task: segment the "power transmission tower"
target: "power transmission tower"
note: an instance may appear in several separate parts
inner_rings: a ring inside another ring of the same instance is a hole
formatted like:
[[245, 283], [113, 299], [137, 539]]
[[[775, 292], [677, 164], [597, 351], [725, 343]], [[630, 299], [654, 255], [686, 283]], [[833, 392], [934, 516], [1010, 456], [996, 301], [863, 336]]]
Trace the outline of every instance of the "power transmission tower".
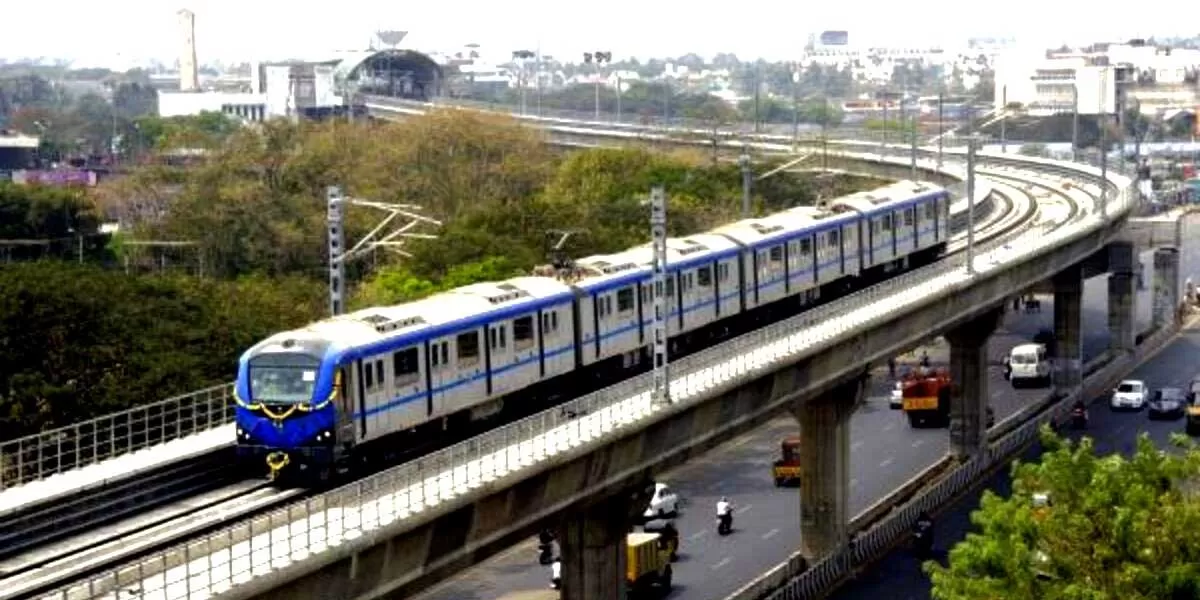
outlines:
[[[429, 224], [440, 227], [442, 222], [416, 213], [421, 207], [415, 205], [386, 203], [344, 196], [340, 186], [329, 186], [327, 190], [327, 212], [329, 267], [329, 286], [331, 314], [335, 316], [344, 313], [344, 299], [345, 263], [381, 248], [408, 257], [412, 256], [402, 249], [407, 239], [436, 239], [436, 235], [411, 232], [420, 225]], [[380, 222], [349, 250], [345, 250], [344, 209], [348, 204], [382, 211], [388, 214]], [[382, 233], [392, 225], [390, 232]], [[398, 221], [405, 223], [396, 227]]]

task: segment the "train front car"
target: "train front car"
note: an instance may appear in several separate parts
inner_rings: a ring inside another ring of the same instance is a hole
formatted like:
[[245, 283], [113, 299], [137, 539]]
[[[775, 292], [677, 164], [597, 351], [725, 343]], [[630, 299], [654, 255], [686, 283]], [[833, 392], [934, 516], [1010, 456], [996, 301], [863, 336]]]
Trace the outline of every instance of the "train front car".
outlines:
[[340, 372], [326, 361], [330, 343], [317, 339], [297, 339], [291, 334], [279, 334], [251, 348], [240, 358], [235, 393], [235, 415], [238, 459], [242, 465], [262, 465], [271, 479], [298, 479], [304, 483], [329, 480], [341, 459], [338, 442], [338, 412], [341, 389]]

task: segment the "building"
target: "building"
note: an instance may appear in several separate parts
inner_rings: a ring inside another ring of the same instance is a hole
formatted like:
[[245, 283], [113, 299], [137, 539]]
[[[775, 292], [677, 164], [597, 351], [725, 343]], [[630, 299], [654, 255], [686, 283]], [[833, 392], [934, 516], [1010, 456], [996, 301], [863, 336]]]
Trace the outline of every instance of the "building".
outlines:
[[21, 169], [34, 168], [37, 163], [37, 151], [41, 142], [38, 137], [24, 135], [6, 130], [0, 128], [0, 171], [5, 173]]
[[191, 91], [159, 90], [159, 115], [165, 117], [195, 115], [206, 111], [221, 112], [249, 121], [257, 121], [277, 117], [293, 117], [312, 109], [357, 103], [356, 97], [371, 95], [427, 100], [441, 94], [443, 75], [441, 67], [427, 55], [410, 50], [390, 50], [347, 53], [327, 60], [266, 63], [254, 65], [249, 82], [242, 91], [220, 91], [213, 89]]
[[996, 94], [995, 107], [1016, 103], [1031, 116], [1045, 116], [1060, 112], [1070, 112], [1077, 103], [1081, 114], [1115, 114], [1118, 103], [1147, 115], [1161, 115], [1168, 111], [1195, 107], [1200, 101], [1197, 85], [1197, 72], [1200, 67], [1200, 51], [1150, 46], [1138, 39], [1126, 44], [1099, 44], [1087, 49], [1046, 52], [1012, 51], [997, 57], [995, 69]]

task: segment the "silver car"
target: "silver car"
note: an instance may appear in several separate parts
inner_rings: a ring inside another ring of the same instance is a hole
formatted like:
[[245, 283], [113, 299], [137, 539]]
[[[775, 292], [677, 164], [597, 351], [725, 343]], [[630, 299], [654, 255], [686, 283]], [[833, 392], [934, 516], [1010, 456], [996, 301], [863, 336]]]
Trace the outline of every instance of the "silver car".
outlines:
[[1162, 388], [1155, 391], [1149, 402], [1148, 416], [1152, 419], [1174, 419], [1182, 417], [1185, 411], [1185, 395], [1182, 389], [1176, 388]]

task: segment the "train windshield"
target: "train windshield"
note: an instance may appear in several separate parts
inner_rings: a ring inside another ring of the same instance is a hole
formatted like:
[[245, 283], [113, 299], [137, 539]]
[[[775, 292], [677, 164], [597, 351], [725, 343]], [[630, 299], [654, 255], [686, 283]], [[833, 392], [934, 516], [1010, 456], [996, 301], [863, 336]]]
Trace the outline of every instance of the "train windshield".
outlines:
[[312, 401], [313, 397], [320, 361], [310, 356], [296, 353], [274, 353], [259, 355], [249, 361], [250, 386], [251, 397], [254, 401], [272, 405], [291, 404]]

